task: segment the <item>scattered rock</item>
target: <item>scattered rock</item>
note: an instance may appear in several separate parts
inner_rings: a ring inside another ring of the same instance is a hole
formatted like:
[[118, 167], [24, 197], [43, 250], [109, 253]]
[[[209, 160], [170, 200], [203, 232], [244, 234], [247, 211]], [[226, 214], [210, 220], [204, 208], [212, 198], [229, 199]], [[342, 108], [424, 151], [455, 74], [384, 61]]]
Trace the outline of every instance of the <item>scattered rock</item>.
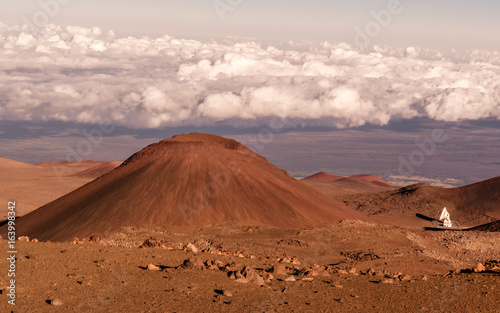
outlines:
[[27, 242], [31, 241], [30, 240], [28, 236], [20, 236], [19, 238], [18, 236], [18, 241]]
[[274, 266], [273, 265], [272, 273], [275, 275], [287, 275], [287, 270], [285, 265], [280, 263]]
[[381, 280], [381, 283], [385, 284], [389, 284], [393, 285], [395, 283], [394, 279], [386, 278], [385, 278]]
[[187, 259], [183, 263], [183, 267], [192, 269], [193, 268], [203, 269], [205, 267], [204, 262], [200, 259], [196, 257], [195, 257]]
[[410, 281], [412, 280], [412, 276], [410, 275], [402, 275], [398, 278], [402, 281]]
[[245, 283], [245, 284], [249, 282], [246, 278], [243, 277], [235, 280], [235, 281], [239, 283]]
[[271, 282], [274, 278], [274, 277], [271, 273], [267, 273], [264, 275], [264, 279], [266, 283], [271, 283]]
[[316, 269], [314, 269], [306, 271], [305, 276], [308, 277], [316, 277], [320, 275], [320, 271]]
[[30, 241], [32, 242], [38, 242], [40, 241], [36, 238], [35, 238]]
[[160, 269], [161, 268], [151, 263], [147, 266], [147, 268], [148, 270], [159, 271]]
[[62, 301], [60, 299], [56, 298], [51, 300], [50, 299], [50, 304], [55, 306], [59, 306], [62, 305]]
[[158, 248], [162, 247], [162, 242], [156, 238], [152, 237], [151, 237], [147, 239], [138, 247], [141, 248]]
[[295, 282], [296, 280], [297, 279], [293, 276], [290, 276], [286, 278], [285, 281], [288, 282]]
[[212, 261], [212, 264], [216, 266], [220, 269], [224, 267], [224, 263], [222, 261], [215, 259], [217, 260]]
[[485, 266], [481, 263], [477, 263], [477, 264], [473, 269], [473, 271], [477, 273], [484, 272], [486, 270]]
[[197, 254], [199, 250], [198, 249], [194, 244], [190, 243], [188, 243], [185, 247], [184, 249], [187, 251], [190, 251], [196, 254]]
[[422, 276], [421, 280], [424, 281], [428, 281], [428, 277], [425, 275], [423, 276]]
[[357, 274], [357, 269], [353, 267], [350, 268], [346, 271], [350, 274]]
[[89, 239], [89, 242], [93, 242], [97, 243], [101, 241], [101, 237], [100, 237], [96, 235], [92, 235]]
[[249, 282], [262, 286], [263, 285], [265, 285], [265, 281], [264, 281], [263, 277], [254, 272], [249, 274], [245, 277], [248, 281]]
[[233, 293], [229, 290], [224, 290], [223, 293], [224, 296], [228, 297], [232, 297], [233, 295]]

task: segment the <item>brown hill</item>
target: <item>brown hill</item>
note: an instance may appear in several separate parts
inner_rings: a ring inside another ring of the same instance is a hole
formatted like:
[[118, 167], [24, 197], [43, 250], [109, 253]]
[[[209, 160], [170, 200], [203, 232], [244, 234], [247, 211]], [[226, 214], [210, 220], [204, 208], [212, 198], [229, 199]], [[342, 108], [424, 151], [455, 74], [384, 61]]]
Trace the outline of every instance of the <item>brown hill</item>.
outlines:
[[104, 163], [106, 162], [91, 160], [84, 160], [82, 161], [74, 161], [76, 162], [70, 161], [50, 162], [45, 162], [36, 164], [36, 166], [43, 167], [65, 166], [81, 166], [79, 165], [88, 166], [96, 166]]
[[[48, 167], [41, 167], [0, 157], [0, 203], [6, 203], [9, 201], [16, 201], [16, 210], [18, 216], [26, 214], [62, 196], [91, 181], [91, 179], [82, 177], [65, 177], [69, 174], [88, 168], [84, 166], [68, 166], [64, 165]], [[0, 207], [0, 220], [6, 218], [7, 214], [7, 206], [4, 205]]]
[[[344, 219], [367, 219], [364, 215], [335, 201], [320, 195], [238, 142], [213, 135], [191, 134], [176, 136], [147, 147], [126, 160], [120, 167], [71, 193], [19, 219], [16, 224], [17, 233], [42, 240], [60, 241], [118, 230], [126, 226], [143, 228], [164, 227], [182, 229], [227, 222], [236, 222], [295, 228], [321, 225]], [[0, 233], [5, 234], [6, 229], [2, 226]]]
[[438, 217], [438, 213], [443, 207], [447, 207], [453, 219], [461, 223], [465, 226], [491, 222], [500, 219], [500, 177], [496, 177], [491, 179], [463, 187], [451, 188], [436, 187], [425, 184], [418, 184], [409, 186], [398, 190], [369, 195], [364, 195], [356, 197], [352, 196], [346, 196], [337, 198], [350, 206], [370, 215], [385, 214], [390, 215], [403, 213], [409, 216], [418, 213], [433, 217]]
[[4, 158], [0, 158], [0, 171], [3, 171], [9, 169], [30, 169], [32, 170], [36, 168], [34, 165], [9, 159]]
[[306, 177], [301, 180], [306, 181], [313, 181], [326, 182], [330, 182], [338, 180], [346, 177], [342, 176], [335, 175], [325, 172], [321, 172], [317, 173], [308, 177]]
[[301, 181], [328, 196], [333, 197], [344, 195], [366, 193], [373, 193], [398, 189], [399, 187], [388, 182], [374, 175], [359, 175], [348, 177], [338, 176], [323, 172], [321, 172], [316, 174], [301, 180]]

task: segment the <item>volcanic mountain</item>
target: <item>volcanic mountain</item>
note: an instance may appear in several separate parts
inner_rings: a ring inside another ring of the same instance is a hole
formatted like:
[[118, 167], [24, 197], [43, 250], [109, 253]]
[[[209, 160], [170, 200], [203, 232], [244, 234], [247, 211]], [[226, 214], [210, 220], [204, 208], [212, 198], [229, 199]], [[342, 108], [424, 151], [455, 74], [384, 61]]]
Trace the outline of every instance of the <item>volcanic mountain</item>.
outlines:
[[[188, 229], [206, 225], [231, 222], [266, 225], [291, 228], [316, 226], [346, 219], [367, 219], [364, 215], [320, 194], [270, 163], [264, 158], [236, 141], [212, 135], [200, 134], [181, 135], [150, 145], [132, 156], [116, 169], [78, 189], [16, 220], [17, 236], [24, 235], [41, 240], [61, 241], [70, 240], [74, 237], [85, 237], [95, 234], [117, 231], [123, 227]], [[0, 233], [5, 234], [6, 228], [2, 227]]]
[[398, 190], [367, 195], [338, 197], [337, 199], [345, 202], [350, 206], [370, 215], [377, 214], [400, 214], [413, 215], [419, 213], [432, 217], [438, 217], [438, 212], [446, 206], [451, 215], [452, 219], [456, 220], [466, 226], [490, 222], [500, 219], [500, 177], [496, 177], [491, 179], [462, 187], [452, 188], [437, 187], [426, 184], [417, 184], [402, 188]]

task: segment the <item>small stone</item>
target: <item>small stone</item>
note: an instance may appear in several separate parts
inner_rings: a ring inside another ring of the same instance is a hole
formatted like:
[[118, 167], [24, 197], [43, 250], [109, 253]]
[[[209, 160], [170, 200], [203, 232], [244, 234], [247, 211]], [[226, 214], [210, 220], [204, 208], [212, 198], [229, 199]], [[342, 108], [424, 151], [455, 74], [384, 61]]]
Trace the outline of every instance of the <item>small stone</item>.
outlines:
[[393, 275], [392, 279], [393, 278], [395, 278], [395, 279], [400, 277], [403, 276], [403, 273], [399, 272], [397, 274]]
[[306, 277], [301, 279], [304, 281], [312, 281], [315, 279], [312, 277]]
[[236, 282], [241, 283], [246, 283], [244, 284], [248, 283], [248, 280], [246, 278], [242, 277], [243, 278], [239, 278], [235, 280]]
[[160, 240], [154, 237], [151, 237], [147, 239], [138, 247], [141, 248], [158, 248], [162, 247], [162, 244]]
[[229, 290], [224, 290], [223, 293], [224, 296], [228, 297], [232, 297], [233, 295], [233, 293]]
[[382, 270], [378, 270], [375, 272], [375, 276], [377, 276], [381, 277], [385, 275], [383, 271]]
[[347, 275], [348, 273], [348, 271], [342, 269], [338, 269], [337, 272], [338, 274], [342, 274]]
[[307, 271], [306, 274], [307, 277], [316, 277], [320, 275], [320, 271], [316, 269], [314, 269]]
[[19, 238], [18, 236], [18, 241], [27, 242], [31, 241], [30, 240], [28, 236], [20, 236]]
[[428, 277], [425, 275], [423, 276], [422, 276], [421, 280], [424, 281], [428, 281]]
[[288, 282], [295, 282], [296, 280], [294, 276], [290, 276], [286, 278], [285, 281]]
[[367, 275], [371, 276], [375, 275], [376, 271], [372, 268], [371, 268], [367, 271]]
[[97, 243], [101, 241], [101, 237], [100, 237], [96, 235], [92, 235], [89, 239], [90, 242], [95, 242]]
[[352, 267], [348, 269], [348, 273], [351, 274], [357, 274], [357, 269], [353, 267]]
[[160, 269], [161, 268], [151, 263], [147, 266], [148, 271], [149, 270], [155, 271], [159, 271]]
[[474, 272], [478, 273], [483, 272], [486, 270], [485, 266], [481, 263], [479, 263], [473, 268]]
[[190, 251], [196, 254], [197, 254], [199, 250], [198, 249], [196, 246], [191, 243], [188, 243], [185, 248], [186, 251]]
[[249, 282], [262, 286], [263, 285], [265, 285], [265, 281], [264, 281], [263, 277], [262, 277], [256, 273], [250, 273], [245, 277], [248, 281]]
[[205, 266], [204, 262], [200, 259], [196, 257], [194, 257], [189, 259], [188, 259], [183, 262], [183, 267], [188, 268], [194, 268], [203, 269]]
[[411, 275], [403, 275], [399, 277], [401, 281], [411, 281], [412, 277]]
[[386, 284], [392, 284], [390, 285], [394, 284], [394, 280], [389, 278], [385, 278], [381, 280], [381, 283]]
[[59, 306], [62, 305], [62, 301], [60, 299], [56, 298], [51, 300], [50, 299], [50, 304], [55, 306]]
[[272, 272], [276, 275], [285, 275], [287, 274], [287, 270], [285, 265], [283, 264], [278, 264], [274, 266], [273, 267]]
[[32, 242], [39, 242], [39, 240], [35, 238], [30, 241]]
[[271, 273], [267, 273], [266, 275], [265, 273], [264, 279], [266, 283], [271, 283], [271, 282], [274, 278], [274, 277]]

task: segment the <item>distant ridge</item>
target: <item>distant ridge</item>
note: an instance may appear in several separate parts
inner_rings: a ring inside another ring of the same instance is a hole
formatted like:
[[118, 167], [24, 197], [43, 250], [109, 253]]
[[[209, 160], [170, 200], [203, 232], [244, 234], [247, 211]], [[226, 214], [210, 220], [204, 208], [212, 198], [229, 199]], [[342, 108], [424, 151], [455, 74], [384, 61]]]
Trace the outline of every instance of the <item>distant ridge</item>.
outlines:
[[333, 175], [326, 172], [321, 172], [302, 179], [303, 182], [327, 195], [336, 196], [342, 194], [370, 193], [379, 192], [397, 189], [400, 187], [395, 185], [394, 185], [374, 175], [357, 175], [348, 177]]
[[346, 204], [367, 214], [406, 214], [409, 216], [419, 213], [432, 217], [436, 217], [439, 211], [446, 207], [453, 218], [459, 222], [464, 226], [474, 225], [491, 222], [500, 219], [500, 177], [496, 177], [484, 181], [461, 187], [451, 188], [436, 187], [426, 184], [418, 184], [412, 185], [396, 190], [369, 195], [357, 196], [347, 196], [342, 199]]

